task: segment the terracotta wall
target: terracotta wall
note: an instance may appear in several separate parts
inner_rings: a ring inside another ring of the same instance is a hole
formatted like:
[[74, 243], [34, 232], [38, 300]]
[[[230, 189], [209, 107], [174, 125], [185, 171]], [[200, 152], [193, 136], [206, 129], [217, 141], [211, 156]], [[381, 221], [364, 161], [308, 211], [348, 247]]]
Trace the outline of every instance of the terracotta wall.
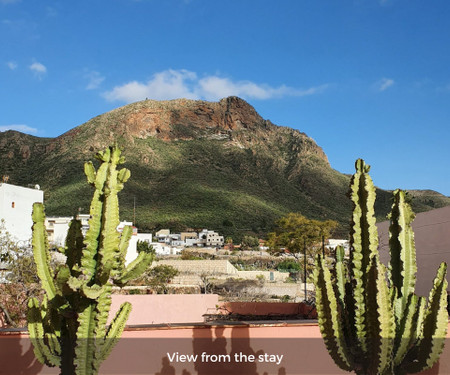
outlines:
[[[195, 325], [178, 327], [171, 325], [147, 327], [143, 329], [127, 329], [109, 357], [101, 366], [101, 374], [115, 375], [152, 374], [180, 375], [257, 374], [310, 374], [347, 374], [335, 367], [324, 346], [317, 324], [267, 324], [251, 325], [239, 323], [234, 325]], [[5, 375], [28, 374], [58, 374], [58, 369], [45, 367], [36, 362], [27, 335], [23, 333], [0, 335], [0, 374]], [[439, 364], [426, 374], [450, 374], [450, 342], [444, 351]], [[194, 356], [196, 361], [190, 362], [180, 355]]]
[[129, 318], [127, 322], [128, 325], [147, 324], [174, 323], [196, 323], [204, 321], [204, 314], [215, 310], [218, 303], [218, 295], [214, 294], [170, 294], [166, 295], [112, 295], [112, 304], [110, 312], [110, 320], [123, 302], [127, 301], [131, 303], [133, 307]]
[[[125, 299], [133, 304], [133, 312], [128, 322], [128, 327], [111, 354], [101, 367], [101, 374], [116, 375], [152, 374], [167, 375], [242, 375], [325, 374], [347, 374], [335, 366], [325, 347], [317, 324], [308, 320], [244, 322], [228, 322], [221, 324], [214, 323], [208, 324], [202, 323], [205, 313], [217, 313], [218, 300], [216, 295], [139, 295], [123, 296], [115, 295], [113, 299], [112, 314]], [[0, 330], [0, 375], [36, 374], [58, 374], [60, 370], [40, 365], [36, 360], [26, 331]], [[311, 307], [293, 303], [225, 303], [221, 313], [232, 313], [244, 315], [261, 315], [260, 319], [268, 319], [263, 315], [292, 315], [305, 313], [304, 309]], [[448, 342], [439, 364], [426, 374], [450, 374], [450, 342]]]

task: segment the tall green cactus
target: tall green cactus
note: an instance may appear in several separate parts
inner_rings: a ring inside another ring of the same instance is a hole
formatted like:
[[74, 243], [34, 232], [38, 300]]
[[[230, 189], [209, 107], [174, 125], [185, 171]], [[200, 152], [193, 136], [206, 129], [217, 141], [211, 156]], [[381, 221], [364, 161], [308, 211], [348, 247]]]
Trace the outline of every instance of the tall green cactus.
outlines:
[[33, 210], [33, 250], [38, 273], [45, 295], [41, 305], [36, 298], [29, 299], [28, 327], [35, 354], [40, 362], [49, 366], [59, 366], [63, 375], [88, 375], [97, 374], [101, 363], [109, 354], [122, 333], [131, 310], [131, 304], [123, 303], [109, 326], [107, 322], [111, 303], [111, 292], [113, 284], [122, 286], [128, 281], [139, 276], [152, 262], [153, 254], [149, 252], [141, 252], [136, 260], [126, 267], [124, 263], [128, 245], [132, 232], [130, 227], [125, 227], [121, 235], [116, 229], [119, 223], [118, 193], [123, 189], [123, 185], [128, 179], [131, 173], [126, 169], [116, 169], [124, 160], [119, 149], [113, 146], [95, 156], [102, 162], [97, 172], [91, 162], [85, 164], [85, 172], [88, 181], [95, 189], [90, 208], [89, 228], [84, 239], [81, 230], [81, 223], [77, 220], [72, 221], [68, 232], [65, 248], [61, 250], [66, 256], [66, 263], [53, 270], [50, 265], [50, 259], [44, 222], [45, 218], [43, 204], [35, 203]]
[[375, 188], [368, 173], [370, 168], [360, 158], [356, 163], [356, 171], [351, 180], [349, 195], [353, 203], [353, 211], [350, 236], [350, 260], [348, 267], [344, 262], [344, 248], [336, 249], [336, 263], [332, 272], [326, 267], [324, 259], [319, 255], [316, 262], [316, 268], [313, 276], [316, 289], [316, 304], [321, 332], [327, 348], [335, 363], [342, 369], [361, 375], [416, 373], [431, 367], [438, 359], [443, 349], [447, 328], [447, 297], [446, 263], [441, 263], [427, 302], [425, 298], [414, 295], [417, 268], [416, 264], [414, 236], [411, 226], [414, 216], [410, 206], [405, 199], [405, 192], [396, 189], [390, 217], [390, 262], [388, 271], [378, 258], [378, 238], [374, 214]]

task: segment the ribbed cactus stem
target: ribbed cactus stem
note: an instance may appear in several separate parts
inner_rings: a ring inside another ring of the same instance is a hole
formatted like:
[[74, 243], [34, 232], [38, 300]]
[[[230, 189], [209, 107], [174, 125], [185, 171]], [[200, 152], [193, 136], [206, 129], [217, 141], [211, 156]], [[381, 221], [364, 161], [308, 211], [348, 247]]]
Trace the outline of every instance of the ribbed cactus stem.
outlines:
[[390, 247], [389, 280], [385, 280], [386, 268], [378, 261], [377, 238], [374, 214], [375, 188], [368, 174], [370, 167], [360, 160], [356, 162], [356, 171], [351, 180], [349, 195], [353, 203], [353, 210], [350, 237], [350, 257], [349, 270], [345, 270], [343, 249], [337, 249], [333, 280], [322, 258], [318, 258], [314, 274], [317, 308], [322, 335], [328, 350], [338, 366], [345, 370], [353, 370], [357, 375], [400, 374], [419, 372], [432, 366], [438, 359], [443, 347], [447, 329], [446, 278], [446, 265], [442, 264], [439, 268], [428, 301], [423, 297], [419, 297], [414, 294], [417, 268], [413, 232], [411, 226], [414, 216], [403, 191], [396, 190], [390, 216]]
[[414, 233], [411, 226], [415, 216], [410, 206], [406, 201], [406, 192], [399, 190], [395, 190], [393, 195], [394, 201], [391, 211], [390, 218], [389, 238], [390, 256], [390, 263], [389, 272], [391, 285], [396, 288], [400, 302], [399, 306], [400, 312], [404, 311], [411, 294], [415, 292], [416, 274], [417, 270], [415, 250]]
[[125, 169], [117, 170], [117, 166], [124, 161], [118, 147], [111, 147], [96, 155], [102, 163], [96, 172], [92, 163], [85, 163], [85, 171], [88, 181], [95, 189], [90, 208], [89, 230], [83, 240], [80, 221], [72, 220], [63, 251], [66, 256], [66, 264], [60, 265], [54, 273], [51, 267], [44, 223], [44, 210], [42, 204], [35, 204], [33, 214], [33, 249], [39, 277], [46, 295], [41, 305], [36, 299], [29, 300], [28, 326], [35, 353], [38, 360], [50, 366], [59, 366], [63, 375], [93, 375], [98, 373], [101, 363], [108, 355], [121, 335], [132, 307], [127, 303], [122, 306], [114, 319], [108, 327], [107, 323], [111, 302], [111, 292], [113, 284], [123, 285], [134, 277], [138, 277], [153, 260], [153, 252], [139, 254], [139, 265], [135, 264], [126, 268], [124, 263], [131, 232], [130, 228], [126, 228], [122, 234], [118, 233], [119, 215], [118, 194], [131, 173]]

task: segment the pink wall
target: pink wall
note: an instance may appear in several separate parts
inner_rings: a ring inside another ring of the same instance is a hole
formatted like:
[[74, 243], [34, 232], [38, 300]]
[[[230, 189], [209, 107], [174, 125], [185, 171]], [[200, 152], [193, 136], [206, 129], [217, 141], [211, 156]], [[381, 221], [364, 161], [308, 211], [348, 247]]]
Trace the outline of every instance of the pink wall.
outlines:
[[[336, 367], [327, 352], [320, 334], [318, 325], [310, 321], [270, 321], [255, 323], [250, 322], [202, 323], [204, 313], [217, 313], [218, 299], [216, 295], [114, 295], [112, 310], [116, 310], [123, 301], [130, 301], [133, 305], [133, 311], [121, 339], [101, 368], [101, 374], [119, 375], [148, 374], [173, 375], [226, 375], [265, 374], [269, 375], [298, 374], [347, 374]], [[33, 374], [59, 374], [59, 369], [44, 367], [36, 361], [26, 332], [8, 332], [0, 330], [0, 375]], [[255, 314], [296, 314], [302, 310], [301, 304], [255, 303], [224, 303], [228, 311], [244, 315]], [[450, 374], [450, 343], [447, 344], [439, 364], [426, 374]], [[197, 356], [193, 362], [185, 361], [181, 355]], [[211, 362], [215, 359], [224, 362]]]
[[127, 322], [128, 325], [147, 324], [176, 323], [195, 323], [204, 321], [203, 315], [209, 312], [214, 312], [218, 303], [218, 295], [214, 294], [170, 294], [166, 295], [112, 295], [112, 304], [110, 312], [110, 319], [112, 319], [122, 303], [126, 301], [131, 303], [133, 307], [129, 318]]
[[[122, 338], [101, 368], [101, 374], [115, 375], [152, 374], [180, 375], [253, 374], [306, 374], [310, 375], [329, 374], [346, 374], [334, 365], [325, 348], [317, 324], [302, 323], [262, 324], [257, 325], [238, 323], [231, 325], [206, 325], [202, 324], [179, 327], [166, 325], [162, 327], [148, 327], [141, 329], [127, 329], [123, 334]], [[58, 374], [58, 369], [44, 367], [35, 362], [27, 335], [23, 333], [8, 336], [0, 334], [0, 374], [5, 375], [28, 374]], [[439, 364], [425, 374], [450, 374], [450, 343], [444, 351]], [[196, 362], [170, 362], [170, 357], [177, 353], [181, 355], [197, 355]], [[205, 357], [214, 354], [225, 360], [229, 354], [230, 361], [212, 363], [213, 357]], [[253, 362], [251, 356], [255, 356]]]

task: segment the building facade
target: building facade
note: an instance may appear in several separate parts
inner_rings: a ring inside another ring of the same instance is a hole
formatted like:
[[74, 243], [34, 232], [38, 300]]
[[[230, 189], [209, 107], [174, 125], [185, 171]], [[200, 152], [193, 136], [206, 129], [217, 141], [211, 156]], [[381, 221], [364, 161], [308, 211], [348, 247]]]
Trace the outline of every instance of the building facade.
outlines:
[[5, 228], [16, 242], [29, 242], [32, 236], [32, 214], [33, 204], [36, 202], [43, 203], [44, 193], [37, 184], [34, 188], [23, 187], [0, 182], [0, 219], [4, 220]]

